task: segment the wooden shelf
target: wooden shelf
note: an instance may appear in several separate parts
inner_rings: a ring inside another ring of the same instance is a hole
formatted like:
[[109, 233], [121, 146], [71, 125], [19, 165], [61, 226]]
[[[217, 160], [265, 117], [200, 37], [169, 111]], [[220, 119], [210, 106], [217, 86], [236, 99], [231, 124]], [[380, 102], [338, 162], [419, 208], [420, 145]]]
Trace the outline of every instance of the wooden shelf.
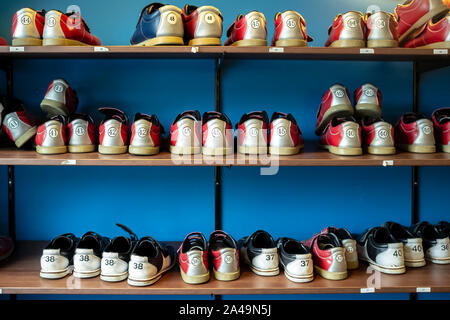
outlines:
[[78, 46], [35, 46], [17, 47], [1, 46], [0, 51], [0, 57], [17, 58], [139, 58], [207, 58], [224, 57], [234, 59], [302, 59], [329, 60], [374, 60], [403, 61], [448, 60], [448, 51], [443, 50], [407, 48], [336, 48], [314, 47], [303, 48], [299, 47], [242, 47], [220, 46], [214, 47], [203, 46], [199, 47], [179, 46], [138, 47], [126, 46], [106, 46], [100, 47]]
[[388, 156], [380, 156], [365, 154], [361, 156], [337, 156], [323, 150], [317, 150], [312, 146], [304, 152], [291, 156], [273, 156], [269, 155], [257, 156], [235, 154], [225, 157], [204, 156], [200, 155], [179, 156], [166, 152], [151, 156], [135, 156], [127, 153], [119, 155], [103, 155], [96, 152], [79, 154], [68, 153], [56, 155], [41, 155], [32, 150], [0, 150], [0, 165], [27, 165], [50, 166], [68, 165], [91, 166], [450, 166], [450, 154], [441, 152], [432, 154], [419, 154], [403, 152]]
[[[302, 294], [325, 293], [360, 293], [368, 287], [368, 279], [374, 273], [367, 273], [367, 265], [362, 265], [359, 270], [352, 271], [348, 279], [340, 281], [333, 281], [324, 279], [317, 275], [312, 282], [301, 284], [288, 281], [283, 273], [273, 277], [261, 277], [243, 267], [241, 276], [238, 280], [230, 282], [217, 281], [212, 277], [209, 282], [199, 285], [189, 285], [183, 282], [177, 267], [167, 273], [154, 285], [146, 287], [137, 287], [129, 286], [126, 281], [115, 283], [102, 282], [99, 277], [88, 279], [78, 279], [70, 276], [57, 280], [47, 280], [39, 277], [40, 255], [47, 242], [35, 241], [22, 241], [17, 244], [16, 252], [7, 260], [0, 263], [0, 288], [3, 294], [124, 294], [147, 295], [160, 294], [199, 295], [222, 294]], [[403, 275], [392, 275], [380, 274], [380, 287], [375, 289], [374, 293], [412, 293], [418, 290], [436, 292], [450, 292], [450, 265], [444, 265], [429, 264], [424, 268], [408, 268], [407, 273]]]

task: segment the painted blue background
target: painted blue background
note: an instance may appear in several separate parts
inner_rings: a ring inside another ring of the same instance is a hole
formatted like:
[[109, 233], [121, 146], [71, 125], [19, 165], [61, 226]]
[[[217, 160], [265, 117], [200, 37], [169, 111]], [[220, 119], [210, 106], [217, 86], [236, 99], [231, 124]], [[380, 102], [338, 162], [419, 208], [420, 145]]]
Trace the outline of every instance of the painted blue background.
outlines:
[[[49, 239], [60, 233], [73, 232], [79, 235], [90, 229], [112, 237], [122, 232], [113, 224], [118, 222], [128, 225], [140, 236], [151, 235], [160, 240], [182, 240], [187, 233], [198, 230], [208, 235], [214, 229], [214, 169], [177, 167], [166, 168], [78, 167], [16, 167], [17, 239]], [[270, 232], [274, 237], [287, 236], [303, 239], [329, 225], [344, 226], [354, 233], [361, 233], [367, 228], [391, 219], [407, 225], [410, 221], [411, 207], [411, 168], [344, 168], [338, 167], [282, 168], [274, 176], [261, 176], [259, 168], [223, 168], [223, 228], [237, 239], [261, 228]], [[77, 91], [80, 99], [80, 111], [88, 112], [99, 122], [98, 106], [120, 107], [132, 118], [136, 112], [156, 113], [167, 130], [176, 115], [184, 110], [195, 108], [203, 112], [214, 109], [214, 60], [86, 60], [62, 59], [58, 60], [18, 60], [14, 62], [15, 78], [14, 94], [24, 101], [31, 114], [42, 117], [39, 105], [50, 81], [59, 77], [66, 78]], [[412, 109], [412, 64], [407, 62], [270, 61], [227, 60], [224, 65], [223, 82], [223, 109], [235, 124], [243, 113], [259, 109], [272, 111], [293, 112], [307, 141], [315, 142], [318, 138], [314, 134], [315, 114], [322, 95], [335, 81], [344, 84], [351, 93], [364, 83], [371, 82], [380, 88], [384, 97], [384, 117], [393, 123], [404, 113]], [[308, 33], [316, 39], [311, 46], [322, 46], [327, 37], [327, 29], [337, 13], [353, 10], [365, 12], [368, 6], [374, 4], [391, 13], [398, 1], [377, 1], [326, 0], [306, 1], [193, 1], [196, 6], [210, 4], [219, 8], [224, 16], [224, 30], [232, 23], [238, 14], [257, 9], [266, 15], [269, 41], [273, 33], [273, 18], [276, 12], [291, 9], [299, 11], [306, 19]], [[82, 13], [92, 32], [106, 45], [128, 45], [141, 10], [148, 1], [96, 1], [78, 0]], [[450, 167], [420, 169], [420, 218], [434, 223], [450, 217], [445, 200], [450, 191]], [[449, 105], [450, 67], [424, 74], [421, 90], [420, 109], [428, 115], [437, 107]], [[64, 9], [74, 2], [53, 0], [29, 1], [18, 0], [0, 3], [0, 35], [10, 41], [11, 20], [14, 12], [27, 5], [36, 9]], [[230, 296], [223, 298], [298, 299], [408, 299], [408, 294], [378, 294], [369, 296], [347, 295]], [[7, 170], [4, 166], [0, 171], [0, 199], [3, 211], [0, 215], [0, 232], [7, 233]], [[21, 299], [42, 299], [50, 296], [20, 296]], [[432, 298], [450, 299], [450, 294], [440, 294]], [[5, 93], [3, 77], [0, 81], [0, 92]], [[172, 1], [180, 8], [186, 3], [180, 1]], [[136, 297], [150, 299], [163, 297]]]

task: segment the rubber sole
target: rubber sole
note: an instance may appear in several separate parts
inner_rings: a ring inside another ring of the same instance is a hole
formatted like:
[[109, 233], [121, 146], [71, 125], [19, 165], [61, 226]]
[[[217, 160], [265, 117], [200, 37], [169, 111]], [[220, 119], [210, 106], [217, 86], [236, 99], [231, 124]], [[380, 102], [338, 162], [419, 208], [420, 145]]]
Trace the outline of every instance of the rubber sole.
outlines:
[[63, 145], [65, 146], [46, 147], [40, 146], [36, 146], [36, 152], [40, 154], [45, 154], [49, 155], [54, 154], [59, 154], [66, 153], [67, 151], [67, 146]]
[[213, 271], [215, 279], [221, 281], [232, 281], [238, 279], [240, 276], [240, 269], [239, 269], [235, 272], [225, 273], [216, 271], [214, 267], [213, 270]]
[[380, 155], [384, 155], [395, 154], [396, 152], [396, 148], [394, 147], [375, 147], [369, 146], [367, 147], [367, 151], [369, 154]]
[[203, 147], [202, 149], [202, 153], [203, 155], [212, 156], [219, 156], [228, 155], [233, 153], [233, 149], [231, 148], [211, 148]]
[[265, 146], [258, 147], [250, 146], [238, 146], [238, 152], [242, 154], [251, 154], [256, 155], [263, 154], [267, 154], [268, 148]]
[[347, 278], [348, 277], [348, 273], [347, 271], [341, 272], [330, 272], [321, 268], [317, 266], [314, 266], [314, 268], [319, 275], [324, 278], [330, 280], [342, 280]]
[[201, 152], [201, 147], [188, 147], [174, 146], [170, 146], [170, 152], [174, 154], [182, 155], [197, 154]]
[[284, 273], [287, 279], [293, 282], [299, 283], [303, 283], [310, 282], [314, 279], [314, 274], [306, 275], [302, 276], [294, 275], [290, 274], [285, 268]]
[[358, 260], [354, 261], [348, 261], [347, 259], [347, 270], [354, 270], [359, 268], [359, 262]]
[[439, 144], [440, 150], [444, 151], [442, 152], [450, 153], [450, 145]]
[[149, 46], [170, 45], [184, 45], [184, 42], [182, 37], [172, 36], [160, 36], [162, 37], [157, 37], [150, 39], [144, 41], [138, 44], [134, 45], [135, 46]]
[[42, 46], [42, 39], [28, 38], [21, 38], [19, 39], [13, 39], [12, 42], [12, 46]]
[[370, 48], [391, 48], [398, 47], [398, 42], [395, 40], [367, 40], [367, 47]]
[[195, 38], [190, 40], [188, 44], [190, 46], [220, 46], [221, 44], [221, 39], [219, 38], [208, 38], [204, 37], [206, 38]]
[[450, 48], [450, 42], [448, 41], [444, 42], [438, 42], [429, 44], [424, 46], [418, 47], [419, 48], [434, 48], [438, 49], [441, 48], [445, 49], [446, 48]]
[[450, 257], [444, 258], [434, 258], [426, 257], [426, 260], [436, 264], [450, 264]]
[[61, 115], [68, 116], [69, 112], [64, 103], [59, 102], [53, 100], [45, 99], [41, 102], [40, 106], [43, 111], [47, 114], [47, 118], [51, 118], [53, 116], [57, 115]]
[[382, 113], [382, 111], [379, 105], [363, 103], [355, 105], [355, 112], [356, 116], [361, 117], [367, 116], [375, 118], [380, 117], [381, 117]]
[[267, 46], [267, 41], [262, 39], [243, 39], [245, 40], [240, 40], [232, 43], [231, 46]]
[[352, 48], [362, 48], [366, 47], [366, 42], [363, 40], [335, 40], [337, 41], [332, 42], [329, 47]]
[[75, 40], [62, 38], [46, 38], [48, 39], [43, 39], [42, 44], [44, 46], [89, 46], [91, 45]]
[[175, 261], [177, 260], [173, 260], [171, 265], [167, 268], [163, 270], [162, 269], [159, 273], [148, 279], [135, 279], [128, 277], [127, 283], [130, 285], [135, 286], [147, 286], [151, 285], [155, 283], [161, 278], [163, 274], [171, 269], [175, 266]]
[[101, 269], [97, 269], [97, 270], [86, 272], [79, 272], [75, 270], [74, 269], [73, 275], [74, 277], [79, 278], [92, 278], [97, 276], [101, 274]]
[[349, 148], [338, 147], [329, 145], [325, 145], [319, 144], [319, 146], [320, 148], [328, 150], [330, 153], [338, 155], [345, 155], [349, 156], [358, 155], [362, 155], [362, 149], [361, 147]]
[[128, 148], [125, 144], [125, 146], [105, 146], [99, 145], [98, 148], [98, 152], [102, 154], [121, 154], [126, 153]]
[[35, 126], [26, 131], [26, 132], [15, 141], [16, 146], [19, 148], [23, 145], [29, 140], [36, 135], [37, 129], [37, 127]]
[[73, 153], [83, 153], [94, 152], [96, 148], [96, 146], [94, 145], [69, 145], [68, 148], [68, 152]]
[[160, 147], [159, 146], [155, 147], [141, 147], [129, 145], [128, 151], [130, 154], [137, 155], [154, 155], [159, 153], [160, 149]]
[[200, 275], [195, 275], [189, 276], [191, 275], [186, 275], [182, 269], [180, 269], [181, 276], [184, 282], [190, 284], [201, 284], [209, 281], [210, 277], [210, 275], [209, 270], [206, 274]]
[[40, 272], [40, 276], [41, 278], [50, 279], [60, 279], [65, 277], [72, 272], [72, 270], [71, 268], [67, 268], [67, 269], [61, 271], [55, 272], [49, 272], [41, 270]]
[[374, 269], [383, 273], [390, 274], [402, 274], [406, 272], [406, 270], [405, 266], [401, 267], [385, 267], [377, 264], [371, 261], [369, 261], [363, 258], [360, 259], [364, 261], [365, 261]]
[[413, 145], [401, 144], [397, 146], [403, 150], [408, 152], [419, 153], [435, 153], [436, 151], [436, 146], [434, 145]]
[[279, 267], [271, 269], [267, 269], [265, 270], [257, 268], [252, 265], [250, 265], [250, 267], [251, 271], [258, 275], [263, 276], [274, 276], [278, 275], [280, 271]]
[[405, 266], [408, 267], [422, 267], [426, 265], [426, 262], [424, 258], [423, 260], [421, 260], [409, 261], [405, 260]]
[[336, 105], [331, 107], [325, 112], [323, 117], [321, 121], [315, 130], [316, 135], [320, 135], [324, 132], [323, 131], [328, 124], [333, 118], [337, 117], [341, 117], [350, 116], [354, 114], [354, 110], [352, 106], [350, 105]]
[[428, 22], [428, 20], [432, 19], [433, 17], [449, 10], [447, 6], [442, 3], [441, 4], [441, 5], [436, 7], [434, 9], [423, 16], [412, 25], [410, 27], [406, 32], [399, 37], [399, 44], [402, 45], [407, 41], [413, 36], [414, 36], [415, 31]]
[[107, 282], [119, 282], [124, 280], [127, 279], [128, 276], [128, 272], [124, 272], [123, 274], [117, 275], [108, 275], [100, 274], [100, 279]]
[[307, 47], [307, 42], [306, 40], [296, 39], [280, 39], [282, 40], [278, 40], [275, 42], [275, 46], [286, 47]]
[[299, 153], [304, 147], [303, 145], [298, 145], [300, 146], [292, 147], [269, 147], [269, 152], [270, 154], [279, 155], [294, 155]]

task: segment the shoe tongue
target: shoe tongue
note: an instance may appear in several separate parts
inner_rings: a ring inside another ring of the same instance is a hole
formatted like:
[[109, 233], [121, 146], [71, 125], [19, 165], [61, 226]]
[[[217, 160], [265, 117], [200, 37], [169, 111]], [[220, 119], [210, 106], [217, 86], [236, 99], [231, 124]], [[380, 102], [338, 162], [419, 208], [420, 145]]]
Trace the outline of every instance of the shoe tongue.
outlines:
[[277, 12], [274, 18], [275, 23], [276, 21], [281, 14], [281, 12]]
[[148, 5], [149, 6], [144, 7], [143, 12], [146, 8], [149, 15], [150, 14], [155, 11], [164, 6], [164, 4], [160, 3], [152, 3]]
[[201, 246], [195, 245], [196, 246], [192, 246], [190, 250], [196, 250], [203, 251], [203, 248]]
[[53, 120], [58, 121], [64, 124], [66, 124], [66, 122], [67, 118], [63, 115], [56, 115], [52, 117], [48, 120], [50, 121]]
[[183, 9], [183, 10], [187, 16], [188, 15], [189, 15], [197, 9], [198, 7], [194, 5], [190, 5], [186, 4]]

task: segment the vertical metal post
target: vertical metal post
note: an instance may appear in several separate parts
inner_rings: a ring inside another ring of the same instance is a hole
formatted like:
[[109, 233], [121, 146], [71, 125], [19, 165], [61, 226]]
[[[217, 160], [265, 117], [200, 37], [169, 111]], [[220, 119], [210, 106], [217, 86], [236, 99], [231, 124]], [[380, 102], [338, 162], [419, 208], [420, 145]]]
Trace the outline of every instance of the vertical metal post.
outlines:
[[6, 92], [8, 97], [13, 97], [13, 64], [12, 60], [9, 60], [6, 64], [6, 78], [7, 90]]
[[9, 235], [12, 239], [14, 242], [16, 239], [16, 230], [15, 207], [15, 185], [14, 166], [9, 165], [8, 168], [8, 229]]
[[[419, 195], [419, 166], [412, 166], [412, 178], [411, 201], [411, 224], [416, 224], [419, 220], [419, 211], [418, 207], [419, 203], [418, 199]], [[420, 81], [419, 66], [417, 61], [413, 61], [413, 112], [419, 112], [419, 97]], [[410, 293], [410, 301], [417, 301], [417, 293]]]
[[[216, 166], [215, 169], [214, 179], [215, 193], [215, 229], [218, 230], [222, 229], [222, 169], [220, 166]], [[223, 56], [222, 56], [215, 59], [215, 111], [221, 112], [221, 82], [222, 72]]]
[[[419, 220], [419, 211], [418, 207], [419, 203], [419, 166], [412, 166], [412, 188], [411, 219], [411, 224], [416, 224]], [[419, 112], [419, 107], [420, 99], [419, 101], [420, 79], [419, 66], [417, 61], [413, 61], [413, 112]]]
[[[219, 165], [214, 168], [215, 206], [215, 230], [222, 230], [222, 169]], [[224, 55], [215, 59], [215, 111], [221, 112], [222, 108], [221, 101], [221, 89], [222, 67]], [[221, 295], [214, 295], [214, 299], [217, 301], [223, 300]]]

